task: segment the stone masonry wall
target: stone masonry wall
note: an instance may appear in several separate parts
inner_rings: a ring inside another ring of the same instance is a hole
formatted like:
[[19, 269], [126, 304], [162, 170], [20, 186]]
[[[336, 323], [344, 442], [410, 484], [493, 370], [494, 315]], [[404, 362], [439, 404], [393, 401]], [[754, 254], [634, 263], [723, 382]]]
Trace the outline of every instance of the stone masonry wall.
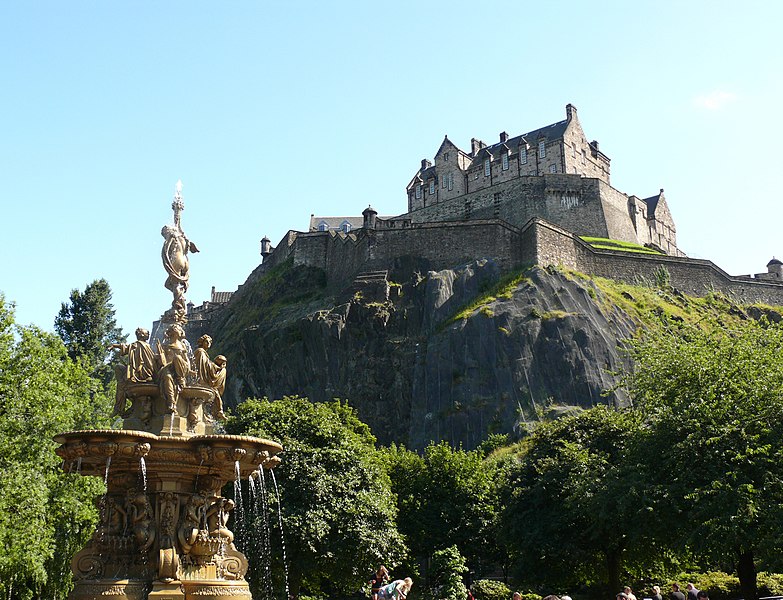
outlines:
[[[521, 227], [534, 217], [539, 217], [582, 235], [610, 238], [608, 224], [627, 241], [635, 241], [636, 237], [627, 214], [627, 198], [619, 192], [597, 180], [578, 176], [549, 174], [541, 177], [523, 177], [466, 195], [458, 199], [420, 209], [403, 216], [417, 223], [474, 219], [502, 219], [517, 227]], [[602, 192], [611, 204], [611, 211], [603, 207]], [[626, 229], [621, 226], [623, 208], [625, 212]]]
[[368, 230], [359, 230], [347, 236], [332, 232], [288, 233], [262, 265], [253, 272], [250, 279], [260, 276], [273, 266], [293, 257], [294, 264], [304, 264], [325, 269], [330, 286], [347, 286], [360, 272], [389, 268], [398, 257], [411, 256], [427, 260], [432, 269], [450, 268], [475, 259], [492, 258], [506, 271], [520, 265], [561, 266], [589, 274], [632, 283], [655, 280], [655, 273], [662, 265], [669, 273], [671, 285], [689, 295], [702, 296], [711, 291], [719, 291], [741, 302], [783, 305], [783, 283], [731, 276], [710, 261], [673, 256], [636, 254], [595, 249], [565, 229], [539, 218], [530, 219], [520, 230], [502, 220], [490, 219], [419, 224], [409, 228]]
[[540, 220], [533, 220], [520, 233], [521, 238], [531, 237], [535, 239], [536, 265], [561, 265], [581, 272], [634, 284], [643, 280], [654, 281], [657, 270], [663, 267], [668, 271], [671, 285], [684, 293], [695, 296], [703, 296], [712, 291], [718, 291], [742, 303], [762, 303], [783, 306], [783, 284], [731, 276], [710, 261], [675, 256], [635, 254], [595, 249], [569, 232]]

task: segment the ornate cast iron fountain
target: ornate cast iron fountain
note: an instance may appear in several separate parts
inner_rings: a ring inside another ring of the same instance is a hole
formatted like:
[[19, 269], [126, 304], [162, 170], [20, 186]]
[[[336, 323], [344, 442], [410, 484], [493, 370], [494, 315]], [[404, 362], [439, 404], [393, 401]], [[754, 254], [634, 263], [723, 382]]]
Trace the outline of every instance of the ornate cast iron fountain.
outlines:
[[194, 354], [185, 338], [182, 326], [186, 323], [185, 296], [188, 284], [188, 251], [198, 251], [181, 229], [180, 214], [184, 207], [179, 182], [173, 204], [174, 224], [164, 227], [163, 263], [168, 276], [166, 286], [175, 298], [164, 316], [166, 338], [151, 347], [147, 330], [137, 329], [135, 343], [114, 346], [127, 358], [127, 365], [116, 368], [117, 390], [115, 414], [123, 418], [123, 430], [77, 430], [56, 436], [64, 469], [105, 479], [108, 492], [99, 500], [100, 520], [90, 542], [71, 559], [75, 585], [69, 600], [233, 600], [252, 597], [244, 576], [248, 566], [246, 558], [234, 545], [234, 534], [226, 527], [234, 501], [221, 497], [221, 488], [230, 480], [279, 464], [280, 444], [258, 438], [216, 434], [216, 423], [223, 418], [221, 395], [225, 386], [226, 358], [210, 359], [208, 352], [212, 339], [203, 335]]

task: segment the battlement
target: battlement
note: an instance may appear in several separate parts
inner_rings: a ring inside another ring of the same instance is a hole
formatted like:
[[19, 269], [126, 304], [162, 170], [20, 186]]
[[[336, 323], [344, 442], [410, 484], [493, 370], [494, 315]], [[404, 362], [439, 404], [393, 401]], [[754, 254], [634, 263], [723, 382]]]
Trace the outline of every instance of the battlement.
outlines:
[[783, 279], [771, 272], [752, 276], [732, 276], [710, 261], [663, 254], [644, 254], [594, 248], [572, 232], [540, 217], [532, 217], [520, 228], [502, 219], [479, 219], [433, 222], [412, 222], [404, 227], [391, 227], [378, 223], [374, 229], [363, 228], [346, 235], [333, 232], [304, 232], [289, 231], [278, 246], [251, 275], [251, 280], [260, 277], [274, 266], [290, 259], [297, 265], [307, 265], [325, 270], [329, 287], [342, 289], [354, 284], [360, 274], [372, 271], [382, 272], [403, 257], [415, 257], [431, 270], [451, 268], [470, 261], [488, 258], [494, 260], [505, 273], [520, 265], [560, 266], [589, 274], [632, 283], [645, 279], [652, 282], [661, 266], [668, 271], [672, 285], [688, 295], [703, 296], [710, 292], [719, 291], [741, 302], [783, 305]]

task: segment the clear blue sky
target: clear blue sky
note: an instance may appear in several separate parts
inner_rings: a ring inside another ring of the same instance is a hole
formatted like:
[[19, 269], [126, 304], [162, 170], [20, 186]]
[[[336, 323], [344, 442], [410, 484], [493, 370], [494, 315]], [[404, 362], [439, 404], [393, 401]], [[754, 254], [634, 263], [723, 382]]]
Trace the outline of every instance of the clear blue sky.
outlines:
[[432, 158], [444, 135], [466, 150], [472, 136], [493, 142], [501, 130], [513, 135], [564, 119], [566, 103], [574, 103], [585, 131], [612, 160], [612, 184], [621, 191], [646, 197], [663, 188], [677, 224], [679, 245], [688, 255], [710, 259], [732, 274], [761, 272], [772, 255], [782, 256], [779, 177], [783, 135], [780, 25], [783, 21], [783, 2], [658, 1], [360, 2], [98, 2], [1, 2], [0, 7], [0, 191], [3, 239], [0, 259], [0, 290], [17, 305], [17, 320], [49, 329], [69, 291], [102, 276], [111, 284], [119, 324], [128, 332], [157, 318], [171, 302], [160, 260], [161, 227], [171, 220], [170, 202], [177, 179], [184, 180], [184, 229], [202, 250], [192, 258], [189, 299], [200, 305], [212, 287], [233, 291], [259, 263], [259, 240], [266, 233], [275, 245], [288, 229], [306, 229], [310, 215], [357, 215], [370, 203], [382, 214], [399, 214], [407, 209], [404, 188], [424, 157]]

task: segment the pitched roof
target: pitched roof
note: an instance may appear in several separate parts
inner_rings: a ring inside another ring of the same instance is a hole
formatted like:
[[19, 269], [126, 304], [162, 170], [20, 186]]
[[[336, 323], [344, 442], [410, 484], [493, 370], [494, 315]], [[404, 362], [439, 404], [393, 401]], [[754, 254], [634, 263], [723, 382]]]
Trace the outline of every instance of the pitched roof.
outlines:
[[227, 303], [231, 298], [234, 292], [226, 292], [212, 291], [211, 296], [211, 302], [221, 304]]
[[545, 138], [548, 142], [562, 138], [568, 124], [568, 120], [564, 120], [553, 124], [537, 129], [531, 131], [524, 134], [509, 138], [504, 142], [499, 141], [483, 148], [474, 156], [471, 166], [478, 164], [477, 160], [486, 152], [491, 154], [493, 158], [499, 157], [505, 152], [512, 151], [514, 153], [521, 144], [537, 144], [540, 138]]
[[644, 198], [643, 201], [647, 204], [648, 210], [647, 212], [648, 216], [654, 215], [659, 202], [663, 194], [662, 192], [658, 194], [648, 198]]
[[362, 216], [340, 216], [322, 217], [311, 215], [309, 229], [309, 231], [318, 231], [320, 223], [325, 223], [330, 230], [341, 230], [343, 223], [348, 222], [350, 225], [352, 230], [363, 227], [364, 221]]

